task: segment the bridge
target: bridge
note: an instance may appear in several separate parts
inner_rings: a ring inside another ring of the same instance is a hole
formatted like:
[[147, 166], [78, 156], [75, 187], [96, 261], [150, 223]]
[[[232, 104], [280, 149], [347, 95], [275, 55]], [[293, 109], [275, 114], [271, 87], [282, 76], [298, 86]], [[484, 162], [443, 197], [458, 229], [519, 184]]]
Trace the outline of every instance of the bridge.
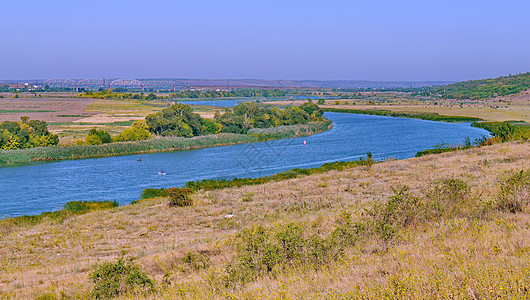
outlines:
[[106, 89], [109, 88], [116, 88], [118, 87], [145, 91], [145, 89], [158, 89], [171, 90], [175, 91], [184, 84], [175, 80], [148, 80], [126, 79], [116, 79], [112, 80], [98, 79], [84, 79], [80, 80], [55, 78], [44, 81], [44, 86], [48, 86], [54, 88], [75, 88], [76, 92], [81, 88], [95, 89], [102, 88]]

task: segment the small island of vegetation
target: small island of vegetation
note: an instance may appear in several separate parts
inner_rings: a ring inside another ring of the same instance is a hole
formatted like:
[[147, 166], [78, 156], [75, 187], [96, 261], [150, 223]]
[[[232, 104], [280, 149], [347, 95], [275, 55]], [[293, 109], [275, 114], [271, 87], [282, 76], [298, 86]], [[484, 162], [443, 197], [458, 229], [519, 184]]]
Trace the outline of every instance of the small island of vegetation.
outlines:
[[[330, 128], [331, 122], [323, 117], [323, 112], [316, 104], [308, 103], [303, 104], [298, 107], [289, 107], [285, 109], [272, 108], [253, 102], [245, 102], [222, 114], [217, 112], [213, 120], [205, 118], [194, 112], [192, 106], [176, 103], [156, 113], [148, 115], [145, 120], [138, 120], [120, 134], [113, 136], [104, 130], [95, 128], [91, 130], [84, 140], [78, 140], [78, 145], [65, 147], [57, 145], [58, 139], [56, 135], [49, 135], [56, 138], [53, 143], [42, 145], [36, 148], [13, 149], [0, 151], [0, 164], [26, 163], [34, 161], [44, 161], [124, 155], [193, 149], [215, 146], [254, 142], [300, 136], [305, 136], [324, 131]], [[17, 125], [25, 128], [23, 123]]]

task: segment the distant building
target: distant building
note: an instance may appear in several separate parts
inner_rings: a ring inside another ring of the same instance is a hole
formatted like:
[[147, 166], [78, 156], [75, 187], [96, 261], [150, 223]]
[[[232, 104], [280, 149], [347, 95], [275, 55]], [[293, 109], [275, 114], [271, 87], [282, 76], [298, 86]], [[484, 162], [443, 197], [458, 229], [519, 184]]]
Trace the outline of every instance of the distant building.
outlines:
[[22, 89], [26, 88], [26, 84], [22, 83], [0, 83], [0, 88], [20, 89]]

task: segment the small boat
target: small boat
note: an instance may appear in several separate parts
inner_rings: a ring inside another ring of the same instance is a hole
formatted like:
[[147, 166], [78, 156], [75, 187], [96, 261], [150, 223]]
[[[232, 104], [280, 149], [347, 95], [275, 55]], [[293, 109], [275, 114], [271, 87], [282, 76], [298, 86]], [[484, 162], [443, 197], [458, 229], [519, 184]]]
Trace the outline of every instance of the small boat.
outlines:
[[161, 171], [156, 174], [163, 176], [168, 175], [163, 171]]
[[305, 139], [303, 143], [305, 146], [307, 143]]
[[137, 161], [142, 161], [142, 159], [140, 158], [138, 158]]

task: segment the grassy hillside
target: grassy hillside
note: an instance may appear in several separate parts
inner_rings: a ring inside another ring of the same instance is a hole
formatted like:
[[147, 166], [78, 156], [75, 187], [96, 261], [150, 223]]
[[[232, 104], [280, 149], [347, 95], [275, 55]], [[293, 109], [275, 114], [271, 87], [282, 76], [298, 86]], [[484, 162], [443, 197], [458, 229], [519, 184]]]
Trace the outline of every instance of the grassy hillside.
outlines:
[[[354, 167], [277, 182], [199, 192], [192, 195], [193, 206], [168, 208], [168, 200], [163, 198], [142, 201], [134, 205], [95, 211], [62, 219], [44, 219], [37, 225], [14, 223], [7, 219], [0, 221], [0, 292], [3, 298], [33, 298], [49, 299], [90, 298], [98, 290], [94, 283], [95, 270], [111, 270], [114, 265], [133, 275], [131, 282], [139, 282], [148, 276], [156, 291], [143, 294], [148, 288], [129, 289], [123, 298], [212, 299], [297, 298], [305, 299], [408, 298], [526, 298], [530, 289], [530, 191], [530, 144], [513, 142], [462, 151]], [[131, 266], [127, 258], [135, 258]]]
[[441, 95], [443, 98], [454, 99], [484, 99], [513, 94], [530, 89], [530, 72], [526, 73], [489, 79], [474, 80], [439, 86], [427, 89], [427, 94], [429, 93]]

